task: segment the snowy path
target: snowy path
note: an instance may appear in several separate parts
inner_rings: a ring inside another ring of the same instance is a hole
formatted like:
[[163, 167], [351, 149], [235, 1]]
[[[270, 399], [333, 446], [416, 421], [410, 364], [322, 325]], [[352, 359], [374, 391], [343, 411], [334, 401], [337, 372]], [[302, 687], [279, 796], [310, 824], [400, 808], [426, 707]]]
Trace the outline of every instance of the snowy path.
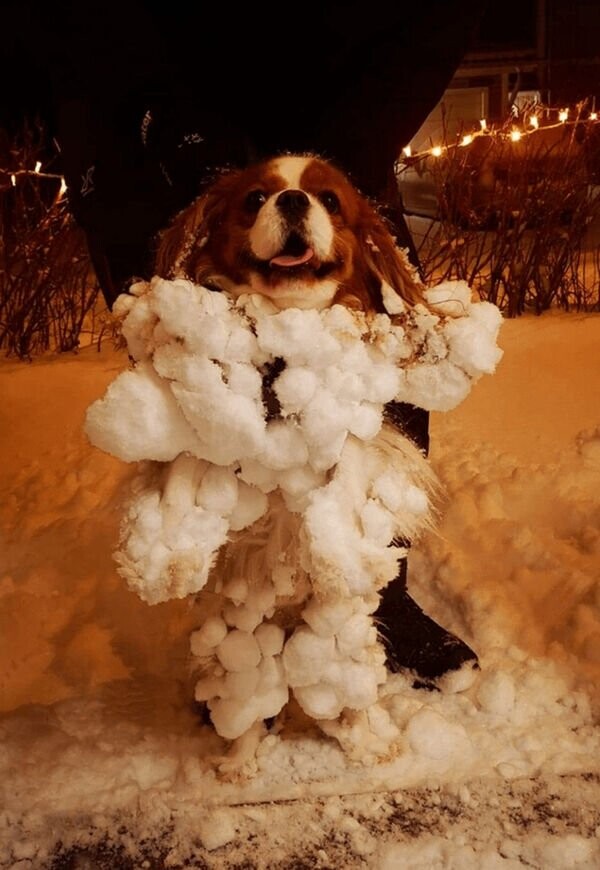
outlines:
[[1, 366], [2, 488], [10, 494], [0, 506], [5, 544], [2, 569], [1, 755], [0, 867], [12, 870], [181, 867], [266, 868], [390, 868], [596, 870], [600, 865], [600, 740], [597, 687], [600, 674], [600, 417], [596, 374], [600, 369], [600, 317], [558, 316], [505, 323], [500, 340], [506, 352], [497, 374], [481, 383], [457, 411], [433, 416], [433, 458], [450, 496], [438, 534], [429, 537], [412, 557], [412, 591], [425, 608], [475, 646], [482, 659], [482, 680], [466, 694], [441, 697], [413, 690], [396, 678], [385, 688], [390, 711], [403, 730], [403, 750], [387, 763], [353, 766], [334, 743], [294, 723], [262, 744], [258, 775], [243, 785], [218, 781], [202, 759], [224, 750], [221, 740], [200, 729], [192, 709], [186, 667], [188, 632], [194, 628], [194, 612], [185, 601], [146, 606], [116, 577], [110, 556], [118, 524], [120, 491], [133, 470], [89, 447], [81, 433], [84, 411], [126, 361], [112, 352]]
[[[165, 808], [163, 826], [139, 828], [139, 815], [123, 814], [97, 829], [88, 818], [55, 821], [64, 845], [54, 865], [59, 870], [149, 870], [184, 866], [217, 870], [314, 870], [398, 870], [519, 870], [524, 867], [593, 870], [599, 866], [600, 783], [597, 775], [548, 776], [509, 782], [476, 780], [457, 788], [442, 787], [340, 797], [241, 806], [211, 813], [178, 814], [177, 834], [173, 833], [169, 811]], [[27, 862], [28, 846], [21, 847], [22, 862], [5, 865], [15, 869], [36, 866]], [[130, 831], [140, 832], [133, 844]]]

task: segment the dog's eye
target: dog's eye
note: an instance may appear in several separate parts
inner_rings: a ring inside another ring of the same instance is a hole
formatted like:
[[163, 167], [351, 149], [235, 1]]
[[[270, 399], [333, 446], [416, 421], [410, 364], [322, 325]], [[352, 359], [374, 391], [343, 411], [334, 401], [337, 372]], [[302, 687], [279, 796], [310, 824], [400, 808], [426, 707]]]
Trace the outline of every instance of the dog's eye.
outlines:
[[319, 192], [318, 197], [327, 211], [331, 214], [339, 213], [340, 209], [340, 202], [338, 196], [332, 191], [327, 190]]
[[244, 208], [247, 212], [256, 213], [262, 206], [266, 202], [267, 198], [266, 194], [261, 190], [257, 189], [249, 192], [246, 196], [244, 202]]

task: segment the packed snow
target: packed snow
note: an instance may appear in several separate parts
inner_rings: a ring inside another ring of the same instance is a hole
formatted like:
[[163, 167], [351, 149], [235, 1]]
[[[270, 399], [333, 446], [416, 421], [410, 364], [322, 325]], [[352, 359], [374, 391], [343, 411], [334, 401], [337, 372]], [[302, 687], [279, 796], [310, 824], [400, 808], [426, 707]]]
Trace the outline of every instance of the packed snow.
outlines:
[[[410, 308], [388, 290], [394, 313], [364, 314], [338, 304], [323, 310], [280, 309], [264, 297], [251, 294], [234, 299], [183, 279], [157, 279], [136, 285], [116, 302], [133, 367], [120, 375], [86, 413], [86, 432], [93, 443], [120, 459], [146, 461], [126, 512], [117, 559], [120, 573], [141, 598], [151, 604], [207, 590], [207, 623], [192, 635], [192, 652], [201, 675], [195, 690], [196, 701], [206, 702], [217, 734], [232, 740], [263, 731], [262, 722], [281, 713], [290, 697], [331, 736], [341, 731], [343, 746], [353, 740], [353, 755], [388, 754], [401, 735], [378, 700], [380, 687], [386, 683], [385, 653], [372, 616], [379, 602], [378, 592], [396, 577], [401, 549], [391, 546], [393, 539], [413, 541], [431, 517], [430, 496], [435, 484], [427, 460], [411, 442], [383, 420], [386, 402], [410, 401], [428, 410], [454, 408], [483, 374], [493, 372], [502, 353], [496, 342], [502, 315], [490, 302], [473, 302], [465, 282], [447, 282], [426, 292], [427, 303]], [[269, 420], [264, 380], [268, 379], [277, 410]], [[357, 727], [355, 712], [364, 712]]]
[[[445, 489], [437, 527], [426, 532], [409, 556], [409, 589], [425, 610], [477, 649], [482, 669], [478, 681], [463, 693], [424, 692], [402, 675], [389, 676], [379, 690], [380, 730], [397, 729], [393, 752], [353, 757], [354, 734], [366, 725], [360, 712], [332, 739], [296, 708], [260, 744], [250, 776], [231, 776], [225, 758], [228, 742], [201, 721], [191, 701], [196, 683], [188, 648], [221, 643], [225, 636], [220, 614], [211, 619], [189, 597], [148, 605], [118, 576], [113, 558], [123, 512], [138, 473], [137, 460], [125, 462], [91, 446], [83, 430], [86, 411], [128, 367], [127, 350], [88, 349], [75, 356], [47, 357], [27, 365], [4, 360], [0, 366], [3, 500], [0, 505], [3, 533], [2, 607], [0, 867], [23, 870], [51, 867], [205, 867], [442, 868], [522, 868], [595, 870], [600, 864], [600, 740], [598, 690], [600, 671], [600, 431], [596, 375], [600, 367], [600, 316], [555, 314], [503, 322], [498, 341], [505, 353], [493, 377], [484, 377], [455, 409], [431, 414], [431, 462]], [[282, 635], [268, 623], [255, 632], [260, 656], [277, 656]], [[338, 631], [337, 613], [317, 615]]]

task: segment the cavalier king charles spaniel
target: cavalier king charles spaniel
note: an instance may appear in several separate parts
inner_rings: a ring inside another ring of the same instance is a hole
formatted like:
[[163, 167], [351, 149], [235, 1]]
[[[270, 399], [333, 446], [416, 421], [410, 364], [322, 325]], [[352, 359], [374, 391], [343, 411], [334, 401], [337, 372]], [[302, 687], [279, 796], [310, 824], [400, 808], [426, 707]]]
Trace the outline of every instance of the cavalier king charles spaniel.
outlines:
[[[234, 742], [222, 772], [242, 766], [263, 732], [263, 722], [279, 716], [291, 698], [321, 729], [362, 758], [367, 745], [379, 757], [401, 733], [377, 704], [379, 687], [387, 680], [385, 638], [398, 665], [432, 677], [458, 671], [453, 691], [469, 685], [478, 661], [471, 649], [432, 621], [413, 603], [396, 571], [412, 540], [435, 520], [438, 482], [427, 460], [390, 407], [415, 398], [436, 411], [455, 407], [483, 371], [492, 371], [499, 353], [494, 341], [501, 317], [495, 307], [481, 303], [473, 320], [468, 286], [425, 287], [374, 206], [331, 163], [312, 155], [286, 155], [222, 174], [203, 194], [177, 216], [159, 239], [154, 279], [134, 286], [120, 304], [124, 334], [136, 365], [120, 376], [88, 414], [88, 431], [94, 444], [127, 461], [146, 460], [125, 515], [117, 561], [130, 587], [151, 604], [196, 593], [202, 625], [192, 636], [190, 650], [200, 674], [194, 698], [207, 706], [218, 735]], [[378, 597], [395, 586], [387, 604]]]
[[162, 236], [157, 253], [157, 274], [167, 278], [185, 275], [195, 283], [224, 291], [235, 297], [252, 292], [269, 298], [277, 308], [323, 309], [336, 303], [368, 312], [383, 312], [383, 288], [393, 288], [409, 305], [424, 301], [413, 271], [380, 216], [342, 172], [321, 157], [292, 155], [270, 159], [245, 169], [224, 174], [207, 191], [181, 212]]
[[[165, 279], [186, 278], [196, 285], [222, 292], [235, 299], [246, 294], [266, 297], [276, 309], [315, 309], [321, 311], [338, 304], [366, 314], [400, 313], [420, 303], [427, 306], [419, 280], [375, 207], [361, 195], [345, 175], [326, 160], [313, 156], [288, 155], [269, 159], [245, 169], [224, 173], [197, 199], [177, 216], [159, 240], [155, 273]], [[233, 556], [233, 551], [252, 553], [263, 549], [266, 555], [254, 565], [254, 574], [247, 583], [258, 586], [269, 575], [279, 555], [268, 550], [287, 538], [276, 530], [289, 524], [289, 536], [298, 536], [298, 522], [271, 497], [271, 525], [266, 535], [264, 523], [230, 537], [229, 570], [225, 565], [225, 584], [232, 565], [241, 565], [240, 574], [247, 577], [251, 560]], [[420, 463], [400, 444], [409, 441], [400, 434], [377, 440], [379, 464], [393, 462], [391, 444], [401, 461], [428, 464], [414, 446], [410, 446]], [[232, 769], [236, 769], [240, 759], [251, 753], [257, 730], [254, 725], [231, 747]], [[281, 373], [281, 368], [262, 376], [267, 420], [278, 416], [277, 401], [266, 387]], [[367, 460], [362, 453], [359, 464], [366, 468]], [[178, 481], [177, 471], [171, 472], [171, 479]], [[229, 769], [224, 761], [220, 771]]]

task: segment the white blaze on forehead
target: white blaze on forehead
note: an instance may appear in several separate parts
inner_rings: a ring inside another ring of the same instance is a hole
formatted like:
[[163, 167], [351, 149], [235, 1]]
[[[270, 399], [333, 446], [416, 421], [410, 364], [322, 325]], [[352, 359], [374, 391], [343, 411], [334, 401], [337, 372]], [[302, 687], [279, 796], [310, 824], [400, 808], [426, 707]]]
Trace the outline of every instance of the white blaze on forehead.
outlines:
[[[250, 247], [255, 256], [260, 259], [267, 260], [279, 253], [285, 242], [288, 229], [287, 223], [277, 206], [277, 198], [283, 189], [302, 190], [301, 179], [312, 158], [296, 156], [286, 156], [272, 160], [271, 167], [281, 176], [283, 184], [280, 190], [271, 195], [260, 211], [254, 225], [249, 234]], [[303, 222], [303, 229], [306, 241], [319, 259], [327, 259], [331, 256], [334, 238], [334, 230], [328, 213], [319, 200], [307, 191], [310, 207]]]
[[301, 178], [304, 171], [311, 161], [311, 158], [298, 156], [285, 156], [275, 160], [273, 164], [274, 168], [283, 179], [287, 188], [297, 189], [301, 189]]

